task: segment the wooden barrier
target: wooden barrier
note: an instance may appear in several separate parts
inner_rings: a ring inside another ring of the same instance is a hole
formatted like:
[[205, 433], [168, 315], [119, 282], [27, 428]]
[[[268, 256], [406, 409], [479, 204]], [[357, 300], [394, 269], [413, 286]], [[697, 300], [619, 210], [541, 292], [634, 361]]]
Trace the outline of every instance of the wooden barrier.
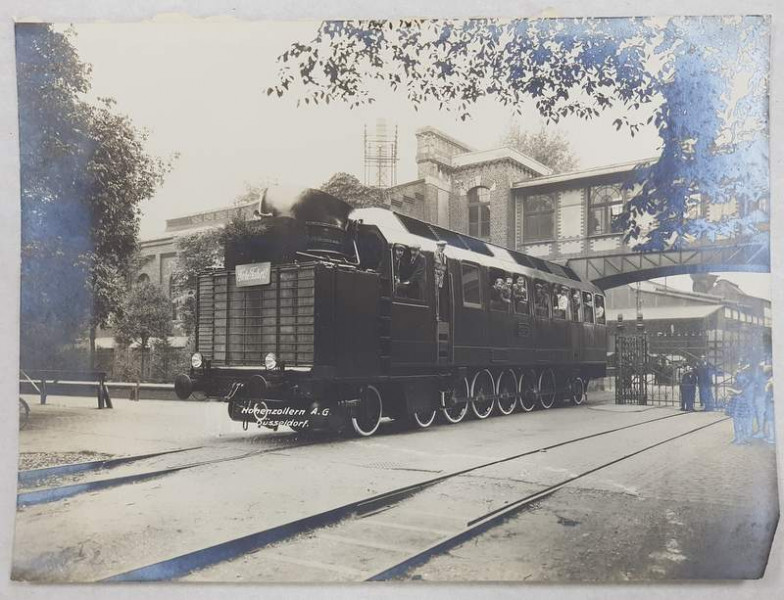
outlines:
[[61, 382], [76, 382], [93, 384], [97, 386], [97, 400], [99, 409], [108, 408], [113, 408], [111, 398], [106, 383], [106, 371], [71, 371], [49, 370], [37, 370], [31, 371], [19, 370], [22, 375], [38, 392], [40, 396], [40, 404], [45, 405], [47, 398], [47, 384], [55, 384]]

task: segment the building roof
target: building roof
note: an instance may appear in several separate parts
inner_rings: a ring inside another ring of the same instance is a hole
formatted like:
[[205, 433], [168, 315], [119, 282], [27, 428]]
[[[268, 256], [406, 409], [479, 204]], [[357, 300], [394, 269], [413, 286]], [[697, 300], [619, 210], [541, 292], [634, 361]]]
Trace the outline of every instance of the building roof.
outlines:
[[[703, 319], [713, 314], [723, 308], [723, 305], [699, 305], [695, 306], [682, 306], [642, 308], [643, 321], [662, 320], [670, 320]], [[607, 308], [607, 318], [608, 322], [617, 320], [618, 314], [622, 314], [625, 322], [632, 322], [636, 320], [636, 308], [618, 308], [620, 309]]]
[[511, 147], [503, 147], [494, 149], [474, 152], [470, 152], [452, 157], [451, 162], [453, 167], [463, 167], [471, 165], [500, 160], [510, 160], [519, 164], [531, 171], [539, 175], [548, 176], [552, 174], [552, 169], [543, 164]]
[[[702, 302], [716, 305], [722, 303], [722, 298], [715, 295], [678, 289], [650, 281], [642, 281], [638, 283], [642, 292], [681, 298], [697, 302]], [[638, 284], [628, 284], [628, 287], [634, 290]]]
[[437, 128], [432, 126], [424, 126], [416, 130], [415, 135], [427, 133], [431, 133], [440, 137], [455, 145], [460, 147], [466, 150], [466, 152], [473, 152], [476, 150], [467, 144], [449, 135]]
[[514, 183], [512, 189], [523, 189], [549, 185], [608, 175], [630, 172], [636, 167], [644, 164], [654, 162], [658, 158], [649, 158], [640, 160], [576, 171], [555, 174]]

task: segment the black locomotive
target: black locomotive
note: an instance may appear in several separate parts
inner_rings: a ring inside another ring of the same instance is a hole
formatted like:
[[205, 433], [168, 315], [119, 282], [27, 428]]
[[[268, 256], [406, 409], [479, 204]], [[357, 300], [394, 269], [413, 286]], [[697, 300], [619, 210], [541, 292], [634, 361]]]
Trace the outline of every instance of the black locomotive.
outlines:
[[294, 428], [345, 428], [361, 436], [373, 435], [383, 417], [408, 420], [413, 426], [426, 428], [439, 416], [454, 424], [469, 414], [479, 419], [520, 409], [549, 408], [558, 400], [584, 402], [588, 380], [605, 374], [607, 335], [602, 292], [590, 283], [581, 281], [570, 268], [493, 245], [478, 239], [381, 208], [355, 209], [318, 189], [287, 193], [268, 189], [261, 203], [259, 220], [247, 223], [248, 235], [227, 246], [225, 269], [207, 271], [198, 278], [196, 344], [189, 374], [178, 375], [174, 386], [179, 397], [186, 398], [195, 390], [227, 401], [232, 420], [269, 426], [288, 425]]

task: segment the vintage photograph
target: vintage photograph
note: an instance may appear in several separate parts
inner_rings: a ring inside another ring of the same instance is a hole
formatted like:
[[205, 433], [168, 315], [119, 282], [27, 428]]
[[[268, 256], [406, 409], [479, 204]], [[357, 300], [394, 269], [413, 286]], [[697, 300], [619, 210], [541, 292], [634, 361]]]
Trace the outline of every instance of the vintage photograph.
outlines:
[[376, 582], [653, 583], [762, 579], [779, 522], [772, 325], [769, 135], [770, 17], [741, 15], [589, 18], [501, 18], [272, 21], [164, 16], [141, 22], [16, 22], [14, 33], [21, 192], [21, 253], [18, 468], [11, 579], [32, 584], [149, 582], [290, 583]]

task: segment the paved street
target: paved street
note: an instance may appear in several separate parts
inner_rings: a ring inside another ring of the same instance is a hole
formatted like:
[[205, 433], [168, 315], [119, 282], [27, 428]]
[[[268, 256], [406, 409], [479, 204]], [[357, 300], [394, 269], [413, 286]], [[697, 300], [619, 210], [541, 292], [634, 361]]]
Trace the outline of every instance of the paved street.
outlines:
[[[20, 483], [13, 566], [13, 578], [34, 581], [96, 581], [176, 558], [171, 577], [195, 581], [353, 581], [366, 579], [459, 532], [465, 537], [386, 578], [441, 581], [592, 581], [601, 582], [758, 577], [763, 571], [778, 515], [774, 447], [761, 444], [731, 446], [731, 423], [721, 414], [682, 414], [669, 408], [616, 406], [597, 393], [586, 406], [560, 408], [410, 432], [388, 422], [373, 439], [353, 439], [248, 429], [227, 420], [224, 403], [117, 400], [115, 410], [97, 410], [93, 399], [52, 397], [46, 407], [32, 403], [31, 425], [20, 433], [21, 468], [164, 453], [107, 468], [79, 473], [58, 472], [52, 479]], [[436, 478], [443, 479], [364, 511], [358, 510], [269, 543], [248, 542], [241, 552], [236, 541], [291, 522]], [[551, 487], [558, 488], [482, 531], [466, 533], [467, 524]]]

